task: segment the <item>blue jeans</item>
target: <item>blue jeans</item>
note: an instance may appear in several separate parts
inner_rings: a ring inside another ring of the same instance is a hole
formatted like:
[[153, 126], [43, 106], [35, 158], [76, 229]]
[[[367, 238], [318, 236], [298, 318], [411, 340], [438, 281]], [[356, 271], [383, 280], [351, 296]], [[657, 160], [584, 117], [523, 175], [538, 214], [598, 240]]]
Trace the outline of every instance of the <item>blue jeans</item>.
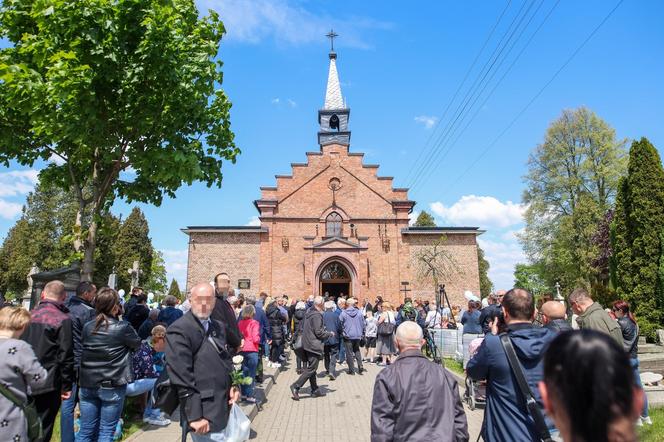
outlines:
[[145, 418], [155, 414], [160, 413], [160, 410], [152, 408], [153, 398], [151, 393], [156, 383], [157, 378], [144, 378], [142, 379], [138, 379], [127, 385], [126, 394], [127, 397], [131, 397], [138, 396], [147, 392], [148, 393], [148, 397], [143, 415]]
[[222, 430], [221, 432], [214, 433], [210, 432], [202, 435], [194, 434], [196, 433], [190, 432], [189, 434], [194, 442], [225, 442], [225, 434]]
[[77, 399], [77, 386], [74, 382], [72, 386], [71, 396], [69, 399], [62, 401], [61, 406], [61, 442], [74, 442], [74, 411]]
[[255, 382], [255, 378], [258, 365], [258, 352], [242, 352], [243, 359], [242, 368], [243, 376], [252, 378], [252, 383], [249, 385], [241, 385], [241, 391], [243, 396], [250, 397], [254, 397]]
[[80, 394], [81, 427], [77, 438], [77, 442], [112, 442], [114, 433], [118, 422], [122, 414], [125, 395], [127, 385], [113, 388], [89, 388], [81, 387]]
[[[640, 378], [639, 367], [639, 362], [638, 358], [630, 358], [630, 363], [634, 373], [636, 385], [643, 390], [643, 386]], [[647, 395], [646, 395], [644, 390], [644, 400], [643, 409], [641, 413], [641, 417], [647, 417], [649, 416]]]
[[339, 346], [338, 361], [341, 362], [346, 360], [346, 350], [344, 342], [345, 341], [343, 337], [339, 336]]

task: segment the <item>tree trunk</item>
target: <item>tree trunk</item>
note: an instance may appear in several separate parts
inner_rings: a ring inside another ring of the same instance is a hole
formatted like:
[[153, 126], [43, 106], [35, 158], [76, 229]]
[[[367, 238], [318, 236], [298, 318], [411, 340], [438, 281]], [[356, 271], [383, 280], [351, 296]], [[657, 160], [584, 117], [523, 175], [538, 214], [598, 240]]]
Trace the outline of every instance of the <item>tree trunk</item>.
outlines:
[[85, 245], [83, 252], [84, 252], [81, 271], [81, 281], [92, 281], [94, 269], [94, 254], [96, 246], [97, 234], [97, 216], [92, 216], [89, 227], [87, 237], [84, 243]]

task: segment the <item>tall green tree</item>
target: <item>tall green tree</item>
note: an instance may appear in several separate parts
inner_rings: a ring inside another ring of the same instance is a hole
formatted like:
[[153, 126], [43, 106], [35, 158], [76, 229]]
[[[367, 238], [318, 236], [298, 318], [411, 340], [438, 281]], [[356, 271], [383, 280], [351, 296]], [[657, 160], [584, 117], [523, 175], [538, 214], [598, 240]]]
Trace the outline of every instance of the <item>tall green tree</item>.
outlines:
[[82, 255], [82, 279], [92, 280], [100, 217], [117, 198], [160, 205], [164, 194], [172, 197], [182, 184], [200, 180], [211, 186], [222, 186], [222, 160], [234, 161], [239, 152], [234, 144], [229, 119], [230, 103], [220, 86], [222, 82], [221, 62], [217, 58], [224, 27], [218, 15], [213, 11], [201, 18], [193, 0], [125, 0], [53, 1], [13, 0], [3, 3], [0, 13], [0, 36], [10, 44], [0, 51], [0, 161], [6, 165], [12, 160], [31, 167], [37, 160], [58, 159], [41, 172], [41, 179], [67, 190], [74, 189], [77, 205], [75, 249]]
[[[0, 250], [0, 291], [23, 292], [27, 287], [27, 276], [33, 264], [42, 270], [51, 270], [72, 264], [80, 258], [72, 246], [72, 238], [75, 234], [75, 222], [77, 207], [74, 194], [44, 183], [40, 180], [33, 191], [28, 196], [21, 217], [9, 231]], [[100, 228], [96, 253], [94, 282], [99, 286], [106, 285], [110, 274], [114, 266], [114, 258], [111, 248], [119, 228], [119, 219], [106, 211], [100, 215]]]
[[131, 276], [129, 272], [133, 265], [134, 261], [138, 261], [140, 270], [139, 285], [149, 280], [152, 267], [153, 255], [153, 249], [149, 233], [149, 228], [148, 223], [143, 213], [138, 207], [134, 207], [129, 215], [123, 222], [118, 233], [113, 249], [113, 251], [118, 278], [118, 287], [126, 290], [130, 289], [131, 283]]
[[549, 126], [543, 142], [531, 154], [528, 161], [528, 172], [525, 178], [526, 188], [522, 201], [529, 206], [525, 214], [526, 228], [519, 238], [530, 261], [548, 286], [553, 286], [558, 280], [565, 291], [579, 284], [590, 288], [600, 280], [597, 271], [591, 264], [600, 250], [592, 240], [598, 226], [605, 214], [612, 206], [616, 194], [619, 178], [626, 172], [625, 140], [617, 140], [614, 129], [590, 110], [583, 108], [572, 110], [564, 110], [561, 116]]
[[432, 215], [425, 211], [421, 211], [418, 216], [416, 220], [414, 225], [420, 227], [435, 227], [436, 225], [435, 221]]
[[535, 265], [531, 265], [520, 263], [521, 264], [516, 264], [514, 274], [514, 287], [526, 289], [533, 295], [540, 295], [550, 290], [546, 283], [540, 277], [541, 270]]
[[167, 289], [167, 280], [165, 263], [162, 252], [153, 248], [151, 268], [148, 276], [143, 284], [144, 288], [149, 292], [161, 293], [165, 293]]
[[629, 155], [628, 175], [621, 181], [613, 224], [613, 249], [615, 253], [617, 294], [631, 303], [641, 327], [641, 333], [653, 339], [657, 328], [662, 326], [664, 302], [662, 290], [663, 281], [661, 265], [664, 253], [663, 235], [664, 227], [664, 171], [658, 151], [646, 138], [632, 144]]
[[168, 295], [171, 295], [176, 297], [177, 299], [182, 300], [182, 293], [180, 290], [178, 282], [173, 278], [170, 284], [169, 290], [168, 291]]
[[493, 289], [493, 284], [488, 275], [490, 264], [485, 258], [484, 252], [478, 245], [477, 249], [479, 270], [480, 288], [481, 297], [485, 297], [489, 296]]

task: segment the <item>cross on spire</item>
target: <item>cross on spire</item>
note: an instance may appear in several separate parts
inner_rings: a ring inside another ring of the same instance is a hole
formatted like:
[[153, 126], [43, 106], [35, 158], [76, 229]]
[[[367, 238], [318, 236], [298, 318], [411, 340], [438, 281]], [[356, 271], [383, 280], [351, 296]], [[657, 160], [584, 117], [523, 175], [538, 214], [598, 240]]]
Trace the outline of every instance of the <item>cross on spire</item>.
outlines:
[[334, 45], [333, 47], [334, 38], [338, 37], [339, 35], [334, 32], [332, 28], [329, 33], [325, 35], [330, 39], [331, 45], [331, 52], [334, 52]]

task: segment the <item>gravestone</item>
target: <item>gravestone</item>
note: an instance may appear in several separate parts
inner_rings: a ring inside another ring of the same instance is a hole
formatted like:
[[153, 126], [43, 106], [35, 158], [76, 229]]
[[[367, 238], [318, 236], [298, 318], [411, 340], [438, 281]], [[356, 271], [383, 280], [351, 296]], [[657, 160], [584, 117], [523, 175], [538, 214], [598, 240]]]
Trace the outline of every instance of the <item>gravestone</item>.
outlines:
[[40, 296], [45, 285], [50, 281], [59, 280], [63, 282], [65, 286], [65, 290], [67, 294], [67, 299], [76, 293], [76, 289], [80, 281], [80, 267], [77, 263], [69, 267], [65, 267], [49, 271], [40, 272], [30, 275], [30, 278], [32, 282], [32, 288], [30, 294], [29, 306], [24, 305], [24, 307], [31, 309], [40, 303]]

